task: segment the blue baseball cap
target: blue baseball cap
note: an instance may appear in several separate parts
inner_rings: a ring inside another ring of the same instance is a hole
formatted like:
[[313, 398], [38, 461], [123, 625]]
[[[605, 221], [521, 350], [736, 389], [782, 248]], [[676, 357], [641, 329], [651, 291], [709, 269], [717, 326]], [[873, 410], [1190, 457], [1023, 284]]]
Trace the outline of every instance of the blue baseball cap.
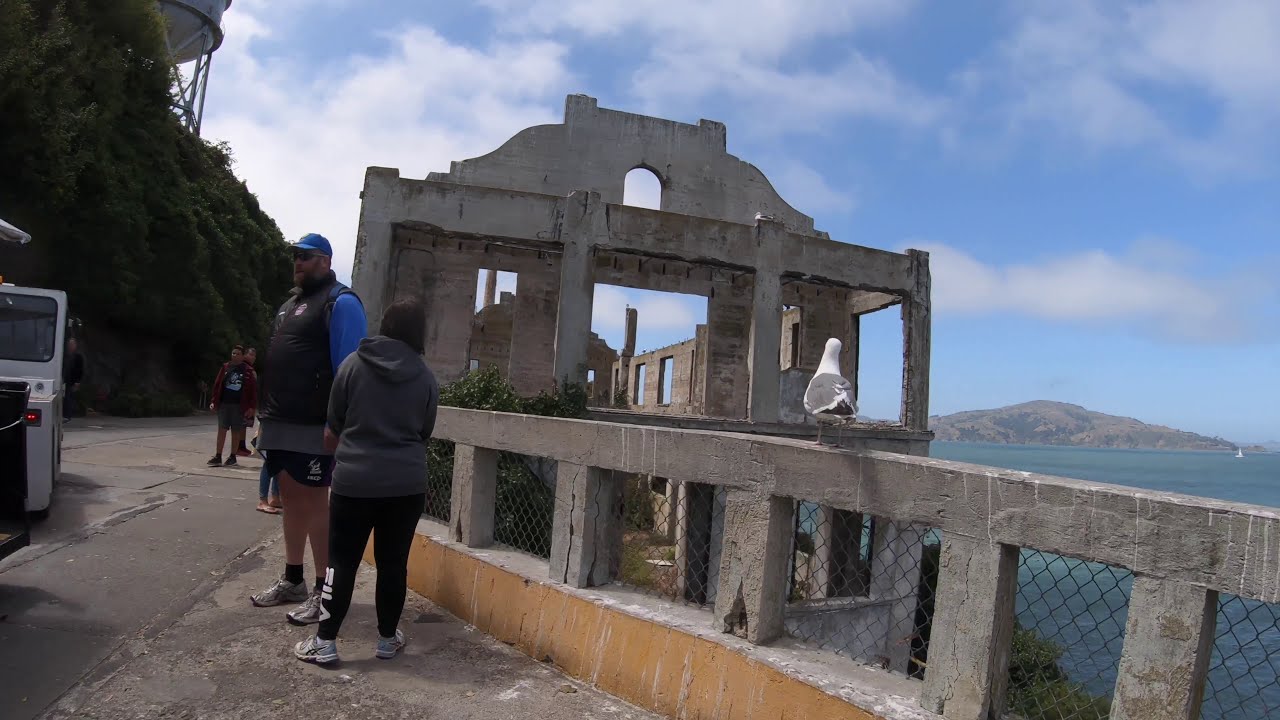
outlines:
[[306, 235], [291, 245], [291, 248], [295, 251], [301, 250], [314, 252], [331, 258], [333, 254], [330, 242], [323, 236], [315, 233], [311, 233]]

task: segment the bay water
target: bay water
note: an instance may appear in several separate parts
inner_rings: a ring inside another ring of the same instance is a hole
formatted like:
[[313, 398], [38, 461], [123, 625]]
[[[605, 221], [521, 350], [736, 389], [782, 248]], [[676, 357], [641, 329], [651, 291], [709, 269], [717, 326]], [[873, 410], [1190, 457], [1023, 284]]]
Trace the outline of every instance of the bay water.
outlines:
[[[1135, 450], [933, 442], [931, 448], [932, 457], [1004, 468], [1280, 508], [1280, 454], [1247, 454], [1242, 459], [1229, 452]], [[1127, 571], [1026, 550], [1020, 560], [1017, 610], [1019, 623], [1065, 649], [1059, 663], [1073, 681], [1095, 695], [1111, 695], [1121, 650], [1132, 578]], [[1280, 607], [1221, 594], [1214, 649], [1202, 717], [1207, 720], [1280, 718]]]

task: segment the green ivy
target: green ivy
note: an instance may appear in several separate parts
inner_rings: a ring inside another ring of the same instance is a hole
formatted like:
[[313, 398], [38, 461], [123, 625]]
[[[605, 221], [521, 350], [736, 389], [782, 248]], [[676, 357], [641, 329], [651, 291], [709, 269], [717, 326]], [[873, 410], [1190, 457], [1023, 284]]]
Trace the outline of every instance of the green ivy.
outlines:
[[[499, 454], [497, 497], [495, 516], [495, 538], [498, 542], [544, 557], [549, 557], [554, 498], [554, 491], [527, 466], [519, 454], [503, 452]], [[584, 418], [587, 410], [587, 395], [585, 387], [566, 383], [555, 390], [529, 398], [521, 397], [493, 366], [472, 371], [441, 389], [440, 404], [449, 407], [565, 418]], [[428, 504], [439, 514], [447, 514], [450, 502], [453, 469], [454, 443], [442, 440], [432, 440], [428, 448]]]

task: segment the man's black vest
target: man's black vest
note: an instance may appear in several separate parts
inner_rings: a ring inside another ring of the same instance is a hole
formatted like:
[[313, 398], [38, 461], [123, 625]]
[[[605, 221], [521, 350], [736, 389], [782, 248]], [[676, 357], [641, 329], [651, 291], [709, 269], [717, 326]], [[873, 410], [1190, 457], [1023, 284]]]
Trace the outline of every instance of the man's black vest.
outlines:
[[339, 294], [351, 292], [346, 286], [339, 283], [332, 274], [318, 287], [304, 291], [297, 290], [278, 310], [268, 348], [263, 377], [262, 402], [259, 414], [264, 419], [312, 425], [325, 424], [330, 392], [334, 377], [330, 349], [329, 318], [332, 306]]

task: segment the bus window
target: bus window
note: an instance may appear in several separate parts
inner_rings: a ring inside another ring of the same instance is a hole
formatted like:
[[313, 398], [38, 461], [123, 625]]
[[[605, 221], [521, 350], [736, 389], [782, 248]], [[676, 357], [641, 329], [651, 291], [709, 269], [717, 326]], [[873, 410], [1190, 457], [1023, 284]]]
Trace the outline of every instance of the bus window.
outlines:
[[0, 292], [0, 360], [31, 362], [48, 362], [54, 358], [56, 349], [58, 304], [53, 298]]

